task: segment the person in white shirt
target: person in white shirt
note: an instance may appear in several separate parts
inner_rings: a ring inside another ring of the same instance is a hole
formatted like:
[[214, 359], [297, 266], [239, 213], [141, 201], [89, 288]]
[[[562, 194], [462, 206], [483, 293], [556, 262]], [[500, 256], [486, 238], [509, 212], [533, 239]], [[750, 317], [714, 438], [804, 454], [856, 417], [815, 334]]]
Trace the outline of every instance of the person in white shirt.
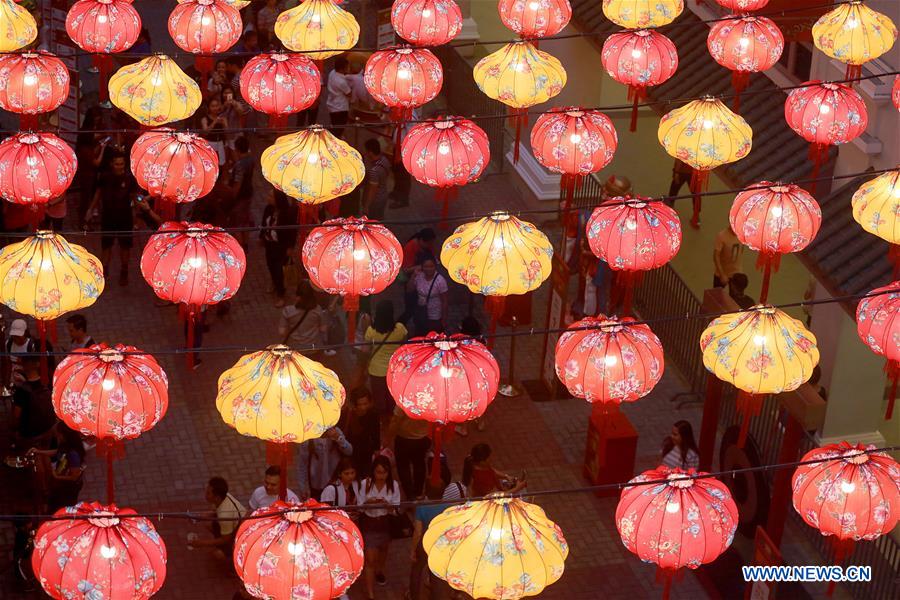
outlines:
[[442, 274], [438, 273], [435, 260], [427, 257], [420, 266], [414, 267], [412, 276], [407, 285], [407, 291], [416, 293], [417, 303], [413, 316], [416, 336], [426, 336], [430, 331], [440, 332], [444, 331], [444, 323], [448, 308], [448, 283]]
[[673, 425], [671, 435], [664, 440], [662, 451], [662, 465], [671, 468], [679, 468], [685, 470], [699, 468], [699, 455], [691, 425], [688, 421], [680, 420]]
[[340, 56], [335, 59], [334, 69], [329, 75], [327, 83], [327, 95], [326, 106], [329, 112], [331, 125], [328, 130], [338, 138], [342, 137], [344, 126], [348, 123], [350, 102], [353, 92], [351, 81], [348, 75], [350, 68], [350, 64], [346, 57]]
[[322, 491], [331, 481], [336, 468], [342, 456], [351, 457], [353, 452], [353, 447], [338, 426], [327, 429], [321, 437], [304, 442], [299, 445], [297, 458], [298, 468], [298, 479], [297, 484], [298, 490], [304, 498], [319, 498]]
[[[391, 539], [389, 517], [396, 510], [385, 508], [372, 508], [362, 510], [361, 525], [365, 551], [365, 564], [364, 571], [366, 588], [369, 600], [374, 598], [374, 584], [385, 585], [386, 581], [384, 573], [386, 560]], [[400, 485], [393, 480], [390, 460], [383, 455], [375, 456], [372, 465], [372, 476], [364, 480], [360, 486], [358, 504], [397, 504], [401, 501]]]
[[208, 482], [205, 495], [207, 500], [215, 509], [216, 520], [211, 522], [212, 539], [197, 539], [189, 536], [188, 545], [191, 548], [207, 547], [212, 549], [215, 556], [221, 560], [231, 560], [234, 547], [235, 538], [240, 519], [246, 515], [246, 508], [229, 492], [228, 484], [222, 477], [212, 477]]
[[[356, 479], [357, 474], [352, 457], [342, 457], [335, 471], [333, 481], [322, 490], [320, 497], [320, 502], [336, 507], [354, 506], [359, 504], [360, 490], [360, 484]], [[356, 519], [357, 513], [351, 513], [350, 517]]]
[[[271, 506], [274, 502], [278, 500], [281, 477], [281, 470], [279, 466], [274, 465], [268, 467], [265, 472], [264, 485], [257, 488], [252, 494], [248, 503], [252, 511]], [[300, 503], [299, 497], [292, 491], [288, 489], [286, 495], [287, 502], [294, 503]]]

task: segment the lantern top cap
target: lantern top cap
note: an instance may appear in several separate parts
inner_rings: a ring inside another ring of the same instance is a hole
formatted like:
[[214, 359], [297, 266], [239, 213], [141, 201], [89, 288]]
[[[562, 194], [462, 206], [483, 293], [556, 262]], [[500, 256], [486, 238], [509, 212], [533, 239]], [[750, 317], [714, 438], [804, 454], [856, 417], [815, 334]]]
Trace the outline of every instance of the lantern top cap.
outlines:
[[584, 116], [585, 115], [585, 111], [580, 109], [571, 109], [573, 110], [569, 110], [565, 111], [565, 114], [570, 117], [576, 118], [580, 118]]
[[684, 489], [692, 487], [694, 484], [694, 479], [687, 473], [680, 472], [676, 473], [672, 473], [667, 476], [668, 485], [675, 488]]
[[274, 52], [269, 54], [268, 53], [268, 58], [273, 61], [280, 62], [284, 62], [290, 59], [288, 54], [281, 52]]
[[50, 230], [39, 230], [35, 232], [35, 238], [42, 240], [46, 240], [51, 239], [55, 237], [55, 233]]
[[209, 232], [204, 229], [199, 228], [195, 227], [188, 227], [185, 232], [188, 237], [195, 238], [200, 238], [207, 237]]
[[630, 208], [638, 209], [647, 207], [648, 204], [645, 199], [638, 196], [633, 196], [630, 195], [623, 197], [623, 204]]
[[449, 340], [442, 340], [434, 342], [434, 346], [439, 349], [445, 351], [453, 350], [458, 346], [457, 342]]
[[40, 141], [41, 137], [35, 132], [30, 131], [28, 132], [23, 132], [18, 135], [18, 142], [25, 144], [34, 144]]
[[647, 37], [651, 36], [653, 32], [651, 30], [647, 29], [640, 29], [632, 31], [633, 34], [638, 36], [641, 37]]
[[791, 191], [791, 186], [786, 184], [778, 183], [774, 183], [768, 186], [769, 190], [775, 193], [787, 193]]
[[436, 121], [433, 126], [437, 129], [444, 130], [452, 128], [456, 126], [456, 124], [454, 120], [447, 118], [443, 118], [443, 119]]
[[770, 305], [766, 305], [758, 304], [760, 305], [755, 305], [750, 308], [748, 312], [754, 312], [758, 313], [762, 315], [775, 315], [776, 311], [775, 307]]
[[185, 143], [193, 143], [196, 139], [197, 136], [194, 134], [186, 132], [175, 132], [175, 137], [178, 142]]
[[604, 317], [599, 324], [601, 331], [608, 333], [616, 333], [624, 329], [624, 324], [617, 320], [609, 318]]
[[278, 344], [267, 347], [267, 350], [278, 357], [282, 357], [289, 356], [293, 351], [287, 346], [283, 344]]
[[504, 211], [494, 211], [489, 218], [493, 221], [498, 222], [508, 221], [511, 217], [508, 212]]
[[121, 362], [125, 359], [123, 353], [115, 349], [108, 348], [103, 350], [98, 353], [98, 358], [102, 361], [106, 363]]
[[504, 492], [497, 492], [485, 496], [486, 499], [496, 504], [501, 505], [506, 505], [510, 504], [514, 499]]
[[90, 516], [88, 522], [97, 527], [106, 528], [114, 527], [119, 525], [120, 520], [113, 512], [107, 511], [97, 511]]
[[852, 464], [859, 465], [865, 464], [869, 459], [869, 455], [857, 448], [852, 448], [852, 449], [845, 451], [842, 455], [843, 460]]
[[317, 133], [317, 134], [321, 133], [325, 131], [325, 128], [320, 124], [314, 124], [310, 126], [309, 125], [308, 131], [312, 133]]
[[284, 514], [284, 518], [288, 521], [294, 524], [301, 524], [306, 522], [313, 518], [313, 514], [312, 511], [306, 510], [299, 510], [295, 511], [289, 511]]
[[413, 53], [413, 49], [409, 47], [405, 46], [401, 47], [399, 47], [394, 49], [395, 53], [405, 55], [411, 54]]

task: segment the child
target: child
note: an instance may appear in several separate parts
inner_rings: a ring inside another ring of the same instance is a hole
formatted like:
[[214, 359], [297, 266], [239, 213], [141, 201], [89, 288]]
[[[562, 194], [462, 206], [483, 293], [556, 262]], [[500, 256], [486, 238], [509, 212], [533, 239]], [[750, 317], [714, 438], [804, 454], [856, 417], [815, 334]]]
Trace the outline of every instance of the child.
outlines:
[[381, 448], [380, 427], [380, 418], [375, 408], [370, 391], [363, 387], [352, 391], [350, 395], [350, 407], [347, 413], [344, 429], [348, 440], [353, 447], [352, 460], [359, 477], [364, 478], [369, 475], [373, 455]]

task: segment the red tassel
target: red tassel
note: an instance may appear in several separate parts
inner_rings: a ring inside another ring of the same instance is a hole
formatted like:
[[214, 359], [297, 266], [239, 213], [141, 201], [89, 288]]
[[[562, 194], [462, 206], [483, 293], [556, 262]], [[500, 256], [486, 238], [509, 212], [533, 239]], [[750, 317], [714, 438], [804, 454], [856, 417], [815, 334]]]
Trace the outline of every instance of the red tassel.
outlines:
[[750, 79], [750, 71], [733, 71], [732, 76], [732, 86], [735, 91], [735, 96], [733, 106], [733, 111], [738, 112], [740, 108], [740, 94], [748, 87]]
[[740, 432], [738, 442], [738, 446], [742, 449], [745, 445], [749, 430], [749, 426], [751, 418], [759, 414], [762, 407], [762, 396], [756, 395], [743, 391], [739, 391], [736, 401], [737, 410], [742, 414], [742, 419]]
[[890, 262], [893, 264], [893, 270], [892, 281], [896, 281], [900, 275], [900, 245], [895, 244], [891, 244], [889, 247], [888, 257]]
[[709, 171], [693, 169], [691, 179], [689, 186], [693, 196], [693, 213], [690, 223], [691, 227], [698, 229], [700, 225], [700, 214], [702, 206], [702, 192], [707, 188], [709, 176]]
[[186, 325], [187, 331], [187, 367], [192, 370], [195, 365], [195, 357], [193, 352], [195, 341], [196, 313], [195, 312], [196, 308], [192, 305], [187, 308], [187, 321]]
[[615, 274], [614, 284], [616, 288], [616, 299], [622, 303], [622, 316], [628, 316], [632, 314], [632, 305], [634, 288], [639, 285], [643, 278], [643, 271], [617, 271]]
[[662, 599], [667, 600], [669, 599], [673, 582], [677, 578], [680, 580], [683, 576], [683, 572], [671, 569], [664, 569], [657, 566], [655, 579], [657, 583], [663, 583], [663, 588]]
[[629, 131], [631, 132], [635, 132], [637, 128], [638, 114], [638, 110], [642, 99], [646, 97], [646, 88], [629, 86], [629, 99], [633, 101]]
[[885, 365], [885, 370], [891, 381], [890, 392], [889, 392], [887, 409], [885, 415], [885, 420], [892, 420], [893, 411], [898, 387], [898, 381], [900, 381], [900, 363], [894, 361], [890, 361]]
[[286, 127], [288, 122], [288, 115], [284, 114], [269, 114], [268, 117], [268, 123], [270, 128], [275, 129], [282, 129]]
[[774, 254], [760, 253], [758, 257], [756, 267], [763, 270], [763, 280], [759, 300], [759, 304], [765, 304], [767, 299], [770, 285], [771, 272], [777, 272], [780, 264], [780, 254]]
[[106, 484], [107, 500], [107, 504], [114, 504], [114, 496], [115, 484], [113, 464], [115, 460], [124, 456], [124, 445], [122, 441], [110, 439], [98, 440], [97, 449], [97, 456], [105, 459], [107, 480]]
[[92, 58], [93, 65], [99, 70], [98, 82], [99, 90], [98, 88], [99, 99], [100, 103], [109, 101], [109, 94], [108, 85], [109, 75], [113, 66], [113, 59], [111, 55], [107, 54], [94, 54]]
[[815, 194], [817, 182], [815, 180], [818, 178], [820, 169], [828, 157], [828, 145], [824, 144], [812, 143], [809, 150], [809, 158], [813, 163], [813, 169], [811, 175], [811, 180], [810, 193]]
[[[835, 565], [842, 565], [845, 560], [851, 555], [855, 547], [855, 543], [853, 539], [844, 539], [832, 538], [831, 542], [834, 554], [833, 561]], [[835, 588], [836, 582], [833, 580], [829, 581], [829, 582], [826, 594], [829, 598], [832, 596]]]
[[201, 95], [206, 99], [209, 95], [208, 81], [210, 73], [212, 72], [215, 66], [215, 59], [210, 56], [195, 56], [195, 67], [200, 75], [200, 81]]
[[359, 309], [359, 296], [349, 295], [344, 297], [343, 303], [344, 308], [348, 315], [348, 343], [354, 343], [355, 339], [357, 313]]
[[432, 435], [433, 449], [433, 458], [431, 468], [431, 475], [430, 480], [433, 486], [438, 486], [441, 482], [441, 466], [440, 459], [442, 440], [442, 426], [436, 422], [433, 427]]
[[487, 345], [489, 349], [493, 349], [494, 339], [493, 337], [496, 332], [497, 321], [504, 312], [505, 304], [505, 296], [486, 296], [484, 304], [485, 312], [490, 316], [489, 331], [489, 336], [487, 340]]
[[20, 131], [35, 131], [38, 127], [38, 115], [34, 114], [20, 114], [19, 118], [20, 126]]
[[[40, 340], [39, 349], [41, 353], [45, 353], [47, 350], [47, 321], [37, 320], [37, 326]], [[49, 375], [48, 360], [46, 355], [42, 354], [40, 358], [40, 376], [41, 382], [45, 385], [49, 385]]]
[[528, 121], [527, 109], [518, 109], [516, 112], [516, 132], [514, 150], [514, 164], [517, 164], [520, 153], [520, 141], [523, 124]]
[[450, 187], [438, 188], [435, 193], [436, 200], [442, 203], [441, 214], [441, 219], [439, 225], [440, 229], [447, 229], [448, 227], [447, 219], [449, 215], [449, 203], [457, 198], [459, 189], [457, 185]]
[[[845, 80], [856, 80], [860, 78], [862, 74], [862, 65], [854, 65], [848, 64], [846, 69], [845, 76]], [[852, 86], [854, 85], [855, 81], [847, 81], [847, 85]]]

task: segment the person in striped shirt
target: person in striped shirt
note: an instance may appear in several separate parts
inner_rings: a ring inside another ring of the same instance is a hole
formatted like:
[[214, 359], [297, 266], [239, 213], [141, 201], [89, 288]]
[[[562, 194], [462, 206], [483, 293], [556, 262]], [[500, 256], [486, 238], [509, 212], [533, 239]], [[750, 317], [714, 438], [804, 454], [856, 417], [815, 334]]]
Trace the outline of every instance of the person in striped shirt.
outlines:
[[662, 464], [668, 468], [697, 469], [699, 465], [699, 455], [691, 424], [687, 421], [681, 419], [673, 425], [671, 433], [664, 441], [662, 448]]

